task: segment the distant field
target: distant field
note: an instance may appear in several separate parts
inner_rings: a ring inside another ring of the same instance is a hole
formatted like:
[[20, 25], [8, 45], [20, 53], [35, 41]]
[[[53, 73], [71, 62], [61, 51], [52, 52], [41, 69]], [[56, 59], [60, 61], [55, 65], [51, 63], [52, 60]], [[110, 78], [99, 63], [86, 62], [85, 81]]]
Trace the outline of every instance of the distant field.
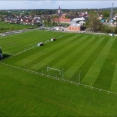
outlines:
[[8, 53], [12, 54], [12, 55], [25, 50], [33, 47], [37, 47], [37, 45], [39, 42], [49, 40], [54, 37], [57, 38], [61, 36], [61, 35], [65, 35], [65, 33], [58, 32], [54, 32], [44, 31], [37, 30], [35, 31], [26, 32], [22, 34], [13, 35], [5, 37], [0, 37], [0, 45], [4, 51], [4, 52], [8, 52]]
[[[0, 38], [0, 43], [4, 53], [9, 53], [13, 56], [0, 62], [7, 64], [23, 68], [55, 77], [59, 77], [59, 78], [90, 86], [95, 87], [109, 91], [117, 93], [117, 80], [116, 76], [117, 72], [117, 56], [116, 52], [117, 48], [117, 37], [104, 36], [88, 34], [79, 34], [55, 32], [43, 31], [33, 31], [31, 32], [5, 37]], [[70, 83], [58, 80], [51, 79], [41, 75], [38, 75], [15, 68], [8, 66], [0, 64], [1, 73], [0, 76], [1, 81], [0, 90], [1, 88], [0, 105], [1, 105], [0, 110], [1, 115], [5, 116], [7, 115], [14, 116], [12, 115], [27, 116], [76, 116], [117, 116], [117, 94], [109, 94], [105, 92], [98, 90], [91, 89], [87, 87], [78, 86]], [[37, 47], [37, 42], [45, 42], [44, 46]], [[53, 37], [57, 38], [57, 40], [53, 42], [47, 42]]]
[[11, 24], [4, 22], [0, 22], [0, 32], [3, 32], [11, 30], [16, 30], [27, 29], [31, 27], [36, 28], [37, 26], [30, 25], [16, 24]]

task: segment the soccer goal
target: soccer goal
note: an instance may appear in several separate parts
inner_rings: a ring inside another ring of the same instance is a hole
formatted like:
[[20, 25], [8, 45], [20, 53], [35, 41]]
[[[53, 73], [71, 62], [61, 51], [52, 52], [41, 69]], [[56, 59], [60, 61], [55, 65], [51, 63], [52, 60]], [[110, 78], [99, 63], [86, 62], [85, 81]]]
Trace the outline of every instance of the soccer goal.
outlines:
[[47, 67], [47, 72], [48, 74], [54, 76], [52, 75], [56, 76], [55, 75], [61, 76], [62, 75], [62, 71], [59, 69], [58, 69], [51, 67]]

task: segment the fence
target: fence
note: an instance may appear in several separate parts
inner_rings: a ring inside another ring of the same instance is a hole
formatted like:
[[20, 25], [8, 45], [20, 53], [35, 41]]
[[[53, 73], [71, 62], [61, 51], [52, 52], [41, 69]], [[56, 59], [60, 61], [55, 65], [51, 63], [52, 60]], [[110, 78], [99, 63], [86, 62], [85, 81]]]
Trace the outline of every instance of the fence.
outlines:
[[[117, 95], [117, 93], [102, 89], [94, 87], [91, 85], [90, 86], [88, 85], [75, 82], [68, 80], [66, 80], [62, 78], [58, 78], [57, 76], [55, 77], [42, 73], [44, 72], [41, 73], [34, 71], [23, 68], [17, 66], [9, 65], [11, 64], [6, 64], [2, 62], [0, 62], [0, 64], [1, 64], [12, 67], [25, 71], [35, 74], [37, 74], [51, 78], [56, 80], [60, 80], [66, 82], [77, 85], [78, 86], [82, 86], [87, 87], [91, 89], [99, 90], [101, 93], [101, 91], [106, 92], [109, 94], [113, 94]], [[32, 49], [38, 46], [32, 46], [34, 47], [30, 47], [26, 49], [25, 50], [18, 53], [10, 57], [12, 57], [16, 56], [22, 53]], [[60, 37], [64, 37], [62, 36], [60, 36], [56, 39], [62, 38]], [[67, 35], [69, 34], [65, 34], [64, 36]], [[51, 42], [50, 40], [49, 42]]]
[[48, 75], [49, 74], [44, 74], [42, 71], [42, 73], [30, 70], [16, 66], [15, 66], [1, 62], [0, 63], [0, 64], [8, 66], [19, 69], [20, 70], [21, 70], [35, 74], [47, 77], [48, 78], [49, 78], [62, 81], [65, 82], [69, 82], [67, 83], [73, 84], [79, 86], [81, 86], [89, 88], [93, 90], [93, 89], [96, 90], [100, 91], [101, 93], [101, 91], [105, 92], [109, 94], [112, 94], [117, 95], [117, 93], [106, 90], [94, 87], [91, 85], [90, 86], [88, 85], [75, 82], [61, 78], [58, 78], [56, 75], [56, 77]]

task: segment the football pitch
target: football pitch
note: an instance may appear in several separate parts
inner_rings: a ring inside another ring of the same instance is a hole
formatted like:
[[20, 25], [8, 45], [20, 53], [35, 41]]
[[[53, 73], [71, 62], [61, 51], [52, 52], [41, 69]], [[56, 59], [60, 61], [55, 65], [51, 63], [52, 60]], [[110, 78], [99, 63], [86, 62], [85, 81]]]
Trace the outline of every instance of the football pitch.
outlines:
[[[117, 60], [117, 37], [112, 37], [104, 35], [83, 34], [69, 33], [56, 32], [44, 31], [33, 31], [31, 32], [27, 32], [23, 34], [19, 34], [7, 37], [0, 38], [0, 43], [4, 54], [9, 54], [12, 56], [1, 61], [0, 67], [1, 75], [0, 73], [1, 84], [0, 86], [2, 90], [0, 98], [0, 104], [2, 105], [0, 109], [2, 115], [8, 115], [11, 111], [11, 116], [16, 115], [28, 115], [32, 116], [36, 115], [45, 116], [88, 116], [116, 116], [117, 114], [116, 110], [117, 98]], [[40, 42], [44, 42], [44, 46], [36, 46]], [[50, 41], [53, 37], [57, 39], [54, 41]], [[51, 79], [55, 77], [55, 78], [60, 80]], [[26, 72], [29, 70], [34, 72]], [[95, 88], [100, 89], [95, 91]], [[72, 82], [77, 84], [75, 86]], [[80, 84], [84, 84], [81, 87]], [[109, 93], [113, 91], [115, 93]], [[21, 109], [22, 105], [24, 107]], [[20, 110], [16, 112], [19, 108]], [[24, 114], [23, 108], [25, 112]], [[12, 104], [10, 103], [15, 102]]]

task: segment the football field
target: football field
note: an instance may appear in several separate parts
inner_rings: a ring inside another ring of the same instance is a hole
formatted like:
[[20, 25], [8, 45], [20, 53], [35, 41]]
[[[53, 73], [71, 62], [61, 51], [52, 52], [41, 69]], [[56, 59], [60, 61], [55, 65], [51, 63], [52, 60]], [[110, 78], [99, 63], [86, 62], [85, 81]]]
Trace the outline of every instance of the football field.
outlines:
[[[3, 91], [3, 95], [0, 102], [3, 106], [1, 107], [1, 111], [5, 116], [5, 106], [8, 114], [11, 110], [9, 104], [11, 103], [9, 99], [7, 103], [3, 102], [10, 96], [15, 96], [15, 99], [11, 100], [16, 102], [12, 106], [15, 110], [13, 110], [11, 115], [15, 115], [15, 113], [18, 113], [18, 115], [22, 115], [23, 109], [17, 112], [14, 111], [19, 109], [15, 108], [18, 104], [20, 109], [23, 104], [23, 107], [27, 112], [23, 115], [28, 115], [53, 116], [78, 116], [93, 116], [97, 115], [102, 116], [113, 116], [117, 115], [116, 111], [117, 97], [117, 37], [112, 37], [105, 35], [82, 34], [72, 33], [53, 32], [47, 31], [34, 31], [16, 35], [0, 38], [0, 43], [4, 54], [10, 53], [10, 57], [3, 60], [1, 60], [0, 68], [1, 69], [1, 88], [6, 90], [5, 91], [8, 92], [10, 88], [11, 92], [4, 94], [4, 90]], [[44, 42], [44, 46], [36, 46], [40, 42]], [[50, 41], [53, 37], [57, 39], [54, 41]], [[54, 77], [60, 80], [51, 79]], [[34, 72], [26, 72], [29, 70]], [[4, 88], [8, 85], [9, 88]], [[19, 97], [19, 102], [18, 100], [17, 94]], [[115, 93], [109, 93], [113, 91]], [[38, 111], [41, 111], [39, 115]], [[83, 84], [81, 86], [78, 84]], [[7, 109], [6, 105], [9, 107]], [[7, 74], [4, 73], [7, 71]], [[2, 99], [5, 97], [5, 100]], [[98, 90], [94, 90], [97, 88]], [[70, 82], [63, 82], [68, 81]], [[48, 112], [45, 114], [43, 113]], [[73, 84], [76, 83], [76, 85]], [[28, 99], [28, 101], [25, 100]]]
[[[38, 47], [35, 43], [32, 43], [33, 46], [35, 44], [35, 47], [31, 49], [29, 47], [27, 51], [25, 51], [20, 54], [3, 61], [10, 64], [28, 69], [42, 73], [48, 74], [52, 76], [56, 76], [62, 78], [72, 81], [89, 85], [91, 85], [91, 84], [95, 87], [96, 87], [112, 91], [117, 92], [117, 90], [115, 86], [115, 84], [117, 84], [116, 76], [117, 66], [116, 67], [117, 59], [117, 49], [116, 44], [117, 46], [117, 41], [116, 37], [102, 36], [95, 35], [77, 34], [67, 34], [62, 37], [56, 39], [58, 40], [51, 42], [48, 37], [49, 42], [44, 44], [44, 46]], [[24, 45], [27, 46], [29, 42], [27, 44], [27, 39], [25, 42], [21, 43], [22, 48], [24, 48], [23, 44]], [[45, 35], [44, 36], [42, 32], [41, 38], [43, 39]]]

